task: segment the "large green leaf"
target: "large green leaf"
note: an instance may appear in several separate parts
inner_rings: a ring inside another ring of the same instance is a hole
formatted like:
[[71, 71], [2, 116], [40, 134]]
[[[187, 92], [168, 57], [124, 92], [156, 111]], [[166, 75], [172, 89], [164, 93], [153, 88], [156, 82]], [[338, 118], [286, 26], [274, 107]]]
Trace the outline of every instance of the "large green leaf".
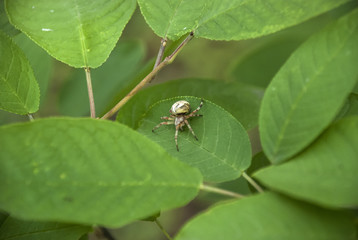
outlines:
[[163, 121], [160, 117], [169, 115], [169, 110], [176, 101], [182, 100], [186, 100], [191, 104], [192, 110], [196, 109], [200, 102], [200, 99], [193, 97], [178, 97], [160, 101], [153, 105], [142, 117], [138, 131], [159, 144], [164, 148], [172, 155], [192, 166], [199, 168], [204, 177], [204, 180], [214, 182], [222, 182], [235, 179], [240, 176], [242, 171], [246, 170], [249, 166], [251, 161], [251, 146], [246, 131], [238, 121], [230, 114], [220, 107], [206, 100], [198, 113], [203, 115], [203, 117], [194, 117], [189, 120], [190, 124], [199, 140], [197, 142], [186, 126], [179, 134], [178, 139], [178, 143], [180, 151], [177, 151], [174, 139], [175, 129], [174, 125], [161, 126], [154, 134], [152, 130], [157, 124]]
[[232, 240], [242, 239], [259, 240], [315, 240], [319, 239], [330, 240], [351, 240], [355, 239], [355, 231], [352, 218], [343, 213], [326, 210], [281, 196], [269, 192], [253, 196], [229, 203], [218, 205], [195, 217], [184, 226], [175, 238], [177, 240], [215, 240], [219, 239]]
[[90, 231], [91, 227], [50, 222], [39, 222], [27, 221], [19, 220], [1, 213], [0, 211], [0, 217], [4, 218], [2, 223], [0, 220], [0, 240], [47, 240], [49, 239], [54, 240], [77, 240], [83, 235]]
[[[138, 128], [139, 122], [142, 116], [148, 109], [152, 105], [158, 101], [167, 98], [179, 96], [195, 96], [199, 98], [204, 98], [213, 102], [223, 107], [239, 120], [242, 125], [247, 129], [251, 129], [257, 126], [259, 108], [263, 92], [261, 88], [252, 87], [244, 84], [232, 83], [224, 83], [219, 81], [198, 79], [181, 79], [153, 86], [141, 91], [132, 98], [119, 112], [117, 116], [117, 121], [121, 122], [135, 129]], [[131, 115], [127, 113], [131, 111]]]
[[136, 4], [135, 0], [109, 0], [97, 1], [75, 0], [47, 1], [49, 0], [5, 0], [5, 6], [11, 23], [27, 35], [43, 48], [51, 55], [57, 59], [75, 67], [98, 67], [105, 61], [116, 44], [121, 34], [124, 27], [130, 18], [135, 8]]
[[201, 182], [201, 175], [197, 170], [169, 156], [161, 147], [124, 125], [109, 121], [90, 119], [55, 118], [32, 121], [28, 123], [16, 124], [0, 127], [0, 144], [3, 148], [0, 152], [0, 207], [16, 217], [34, 220], [59, 221], [118, 226], [150, 215], [159, 211], [183, 205], [195, 197]]
[[308, 40], [298, 49], [291, 56], [275, 77], [267, 89], [261, 106], [259, 122], [261, 139], [263, 148], [270, 161], [274, 163], [281, 162], [291, 157], [300, 151], [315, 139], [329, 124], [336, 115], [356, 82], [358, 74], [358, 69], [355, 64], [358, 60], [358, 11], [357, 9], [329, 26]]
[[24, 54], [18, 46], [7, 36], [0, 31], [0, 109], [1, 109], [18, 114], [26, 114], [35, 112], [38, 110], [40, 97], [39, 88], [30, 65]]
[[268, 167], [257, 172], [254, 176], [261, 182], [269, 187], [292, 196], [327, 206], [340, 207], [358, 207], [358, 182], [357, 178], [358, 160], [358, 117], [351, 117], [340, 121], [332, 126], [311, 146], [302, 153], [290, 161], [281, 165]]
[[138, 0], [141, 11], [147, 22], [156, 34], [160, 36], [175, 40], [184, 34], [194, 30], [197, 37], [220, 40], [236, 40], [253, 38], [272, 33], [293, 25], [297, 24], [349, 1], [350, 0], [318, 0], [312, 1], [298, 0], [294, 1], [278, 0], [216, 0], [207, 1], [203, 0], [192, 1], [188, 0], [175, 1], [159, 0]]
[[[126, 41], [120, 43], [113, 51], [107, 61], [99, 68], [91, 71], [93, 89], [96, 106], [96, 111], [100, 113], [104, 112], [108, 104], [116, 95], [120, 90], [127, 86], [134, 77], [140, 66], [145, 54], [145, 50], [142, 44], [136, 41]], [[61, 92], [59, 104], [60, 112], [65, 115], [74, 116], [82, 116], [87, 115], [90, 111], [88, 101], [88, 93], [86, 87], [86, 81], [84, 69], [74, 69], [74, 70]]]

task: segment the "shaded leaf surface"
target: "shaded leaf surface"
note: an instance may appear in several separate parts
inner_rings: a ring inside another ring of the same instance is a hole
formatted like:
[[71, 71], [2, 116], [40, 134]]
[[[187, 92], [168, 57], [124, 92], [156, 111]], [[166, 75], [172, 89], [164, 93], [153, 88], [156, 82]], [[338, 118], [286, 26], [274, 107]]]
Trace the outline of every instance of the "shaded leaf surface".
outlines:
[[246, 131], [236, 119], [222, 108], [206, 100], [198, 114], [203, 114], [203, 117], [194, 117], [188, 120], [195, 133], [199, 140], [197, 142], [188, 129], [184, 127], [183, 131], [179, 132], [178, 143], [180, 151], [178, 152], [174, 141], [175, 125], [165, 125], [157, 129], [154, 134], [152, 130], [157, 124], [166, 120], [161, 120], [160, 117], [165, 116], [169, 116], [169, 110], [176, 101], [182, 100], [186, 100], [191, 104], [192, 110], [196, 109], [200, 102], [200, 99], [193, 97], [178, 97], [160, 101], [153, 105], [142, 118], [138, 131], [160, 145], [172, 155], [184, 162], [199, 169], [204, 176], [204, 180], [214, 182], [222, 182], [235, 179], [239, 177], [243, 171], [249, 167], [251, 159], [251, 146]]
[[311, 38], [295, 51], [270, 84], [266, 92], [261, 106], [259, 122], [262, 146], [270, 161], [274, 163], [282, 162], [300, 151], [316, 138], [328, 125], [334, 118], [343, 104], [347, 96], [355, 85], [358, 74], [358, 69], [355, 64], [358, 60], [358, 10], [355, 10], [329, 26]]
[[337, 207], [358, 207], [358, 182], [357, 178], [358, 160], [358, 117], [351, 117], [340, 121], [332, 126], [312, 145], [302, 153], [288, 162], [281, 165], [268, 167], [257, 172], [254, 176], [261, 182], [269, 187], [289, 195], [326, 206]]
[[[191, 79], [181, 79], [153, 86], [143, 90], [137, 94], [127, 103], [123, 107], [119, 112], [117, 116], [117, 121], [125, 124], [135, 129], [138, 128], [139, 122], [142, 116], [148, 109], [152, 105], [160, 100], [167, 98], [179, 96], [195, 96], [199, 98], [204, 98], [213, 102], [221, 106], [231, 113], [246, 129], [251, 129], [257, 126], [259, 107], [263, 93], [263, 89], [236, 83], [225, 83], [213, 80]], [[163, 113], [166, 114], [169, 109], [168, 109]]]
[[85, 226], [66, 224], [50, 222], [41, 222], [25, 221], [13, 218], [9, 216], [3, 215], [5, 217], [3, 223], [0, 222], [0, 239], [3, 240], [11, 239], [12, 240], [49, 240], [47, 239], [56, 240], [77, 240], [83, 235], [92, 230], [90, 226]]
[[11, 23], [25, 33], [51, 55], [57, 59], [70, 65], [76, 67], [90, 67], [94, 68], [100, 66], [108, 57], [114, 47], [120, 36], [124, 27], [129, 20], [135, 8], [136, 4], [135, 0], [114, 0], [97, 1], [75, 0], [48, 1], [46, 0], [30, 0], [26, 1], [18, 0], [5, 1], [6, 9]]
[[0, 109], [1, 109], [18, 114], [24, 114], [36, 112], [39, 106], [39, 96], [40, 98], [39, 88], [30, 65], [24, 54], [18, 46], [6, 35], [0, 32]]
[[167, 37], [174, 40], [187, 33], [194, 30], [197, 37], [220, 40], [236, 40], [253, 38], [268, 34], [299, 23], [336, 7], [348, 1], [349, 0], [319, 0], [313, 1], [297, 0], [293, 1], [279, 0], [262, 0], [258, 1], [250, 0], [213, 0], [209, 1], [203, 0], [191, 1], [187, 0], [177, 1], [155, 0], [138, 0], [141, 11], [147, 22], [154, 32], [161, 37]]
[[21, 32], [15, 28], [14, 26], [10, 24], [7, 16], [6, 13], [4, 6], [4, 0], [0, 0], [0, 30], [9, 35], [9, 36], [13, 36], [19, 33]]
[[28, 59], [33, 70], [40, 89], [41, 96], [40, 97], [40, 106], [46, 98], [48, 85], [50, 79], [53, 68], [53, 58], [45, 51], [28, 38], [25, 34], [18, 34], [14, 39], [14, 40], [22, 50], [25, 54]]
[[342, 239], [351, 240], [355, 239], [355, 231], [352, 219], [343, 213], [326, 210], [293, 200], [268, 192], [266, 193], [253, 196], [229, 203], [218, 205], [195, 217], [185, 225], [177, 235], [176, 240], [212, 240], [223, 239], [227, 240], [242, 239], [265, 240], [300, 240], [304, 239], [311, 240], [323, 239], [328, 240], [338, 240]]
[[[96, 111], [100, 113], [104, 111], [108, 104], [116, 95], [119, 91], [129, 84], [138, 70], [140, 64], [144, 57], [145, 48], [139, 42], [133, 41], [127, 41], [125, 42], [121, 42], [112, 52], [108, 59], [100, 68], [91, 70], [92, 83], [96, 107]], [[88, 94], [86, 84], [85, 71], [82, 69], [75, 69], [67, 81], [60, 94], [59, 109], [62, 114], [72, 116], [81, 116], [88, 115], [90, 111], [88, 100]]]
[[75, 222], [89, 224], [97, 224], [111, 226], [119, 226], [162, 210], [183, 205], [193, 198], [197, 193], [201, 178], [200, 172], [169, 156], [161, 147], [127, 127], [117, 123], [102, 120], [86, 119], [54, 118], [34, 121], [29, 123], [9, 125], [0, 128], [0, 144], [2, 148], [0, 155], [0, 207], [14, 215], [23, 219]]

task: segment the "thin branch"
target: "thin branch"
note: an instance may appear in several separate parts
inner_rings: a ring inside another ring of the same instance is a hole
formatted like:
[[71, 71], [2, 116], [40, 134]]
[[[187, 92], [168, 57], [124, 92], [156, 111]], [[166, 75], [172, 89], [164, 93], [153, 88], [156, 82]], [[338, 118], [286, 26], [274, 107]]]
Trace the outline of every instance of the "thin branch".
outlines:
[[247, 172], [242, 172], [242, 176], [254, 187], [257, 191], [261, 193], [265, 191], [253, 180], [250, 176], [245, 173]]
[[[153, 69], [154, 70], [162, 61], [165, 49], [167, 42], [167, 38], [162, 38], [161, 41], [161, 43], [158, 53]], [[149, 83], [154, 80], [155, 76], [149, 81]]]
[[153, 68], [153, 70], [159, 65], [163, 58], [164, 53], [166, 46], [167, 42], [167, 38], [162, 38], [161, 41], [160, 49], [159, 49], [157, 57], [155, 64]]
[[133, 89], [122, 99], [108, 112], [101, 118], [103, 119], [107, 119], [114, 115], [121, 107], [141, 89], [148, 83], [152, 80], [152, 79], [161, 69], [167, 65], [172, 63], [176, 57], [186, 44], [192, 39], [194, 35], [192, 31], [187, 38], [175, 49], [171, 55], [167, 57], [155, 68]]
[[161, 223], [160, 223], [158, 219], [155, 219], [155, 221], [156, 225], [160, 228], [163, 233], [167, 238], [168, 240], [172, 240], [172, 239], [168, 233], [164, 228]]
[[202, 184], [200, 187], [200, 189], [204, 191], [216, 193], [227, 196], [237, 198], [242, 198], [245, 196], [234, 192], [222, 189], [207, 185]]
[[87, 86], [89, 99], [90, 109], [91, 118], [95, 118], [96, 117], [95, 110], [95, 106], [93, 93], [91, 77], [90, 70], [89, 66], [84, 68], [86, 75]]
[[34, 119], [34, 118], [33, 114], [29, 113], [30, 114], [27, 114], [30, 121], [33, 121]]

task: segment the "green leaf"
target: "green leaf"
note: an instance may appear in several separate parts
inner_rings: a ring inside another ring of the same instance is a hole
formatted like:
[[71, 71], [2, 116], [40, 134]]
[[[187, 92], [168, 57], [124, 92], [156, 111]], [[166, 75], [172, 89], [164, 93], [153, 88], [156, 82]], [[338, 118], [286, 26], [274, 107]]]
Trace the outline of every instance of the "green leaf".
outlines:
[[342, 4], [350, 0], [321, 0], [309, 1], [301, 0], [297, 1], [275, 0], [249, 0], [245, 1], [239, 0], [214, 0], [208, 1], [204, 0], [190, 1], [186, 0], [178, 1], [156, 0], [137, 0], [144, 17], [149, 25], [157, 35], [174, 40], [187, 33], [194, 30], [197, 37], [219, 40], [237, 40], [253, 38], [279, 31], [284, 28], [294, 25], [337, 7]]
[[[100, 68], [91, 70], [92, 83], [96, 107], [96, 111], [100, 113], [104, 112], [108, 104], [116, 95], [120, 90], [129, 85], [134, 76], [137, 72], [145, 54], [145, 50], [142, 44], [137, 41], [126, 41], [120, 43], [113, 51], [107, 61]], [[88, 115], [89, 111], [88, 94], [86, 84], [85, 71], [82, 69], [75, 69], [66, 83], [60, 94], [59, 109], [62, 114], [72, 116], [81, 116]]]
[[153, 105], [142, 117], [138, 131], [160, 145], [170, 153], [171, 155], [188, 164], [199, 169], [203, 175], [205, 181], [216, 182], [222, 182], [232, 180], [238, 178], [242, 172], [249, 167], [251, 159], [251, 148], [247, 133], [240, 123], [230, 114], [220, 107], [206, 100], [198, 113], [203, 115], [203, 117], [194, 117], [189, 120], [191, 126], [199, 140], [197, 142], [186, 126], [179, 134], [178, 139], [178, 143], [180, 151], [177, 151], [174, 139], [175, 129], [174, 125], [165, 125], [159, 128], [153, 134], [152, 130], [157, 124], [167, 120], [161, 120], [160, 117], [165, 116], [169, 116], [169, 110], [176, 101], [185, 100], [191, 104], [192, 110], [196, 109], [200, 103], [200, 99], [193, 97], [178, 97], [160, 101]]
[[335, 207], [358, 207], [358, 183], [357, 178], [358, 160], [358, 117], [351, 117], [340, 121], [331, 126], [317, 141], [302, 153], [288, 162], [281, 165], [268, 167], [257, 172], [254, 176], [265, 185], [286, 194], [313, 202], [326, 206]]
[[9, 35], [9, 36], [13, 36], [19, 33], [20, 33], [20, 31], [16, 29], [10, 24], [7, 16], [6, 13], [4, 6], [4, 0], [0, 0], [0, 30]]
[[201, 175], [197, 170], [171, 157], [159, 146], [126, 126], [113, 122], [95, 119], [51, 118], [20, 124], [16, 124], [0, 127], [0, 144], [3, 148], [0, 152], [0, 206], [6, 211], [19, 218], [35, 220], [71, 222], [105, 225], [115, 227], [149, 216], [159, 211], [183, 205], [195, 197], [201, 182]]
[[351, 240], [355, 239], [355, 231], [352, 218], [341, 212], [337, 212], [323, 209], [268, 192], [266, 193], [252, 196], [236, 201], [215, 206], [193, 218], [179, 232], [175, 239], [178, 240], [212, 240], [223, 239], [228, 240], [241, 239], [264, 240], [315, 240], [319, 239], [332, 240], [341, 240], [339, 239]]
[[39, 88], [30, 65], [24, 54], [18, 46], [6, 35], [0, 32], [0, 109], [22, 115], [35, 112], [38, 110], [40, 93], [39, 92]]
[[[139, 121], [151, 105], [163, 99], [173, 97], [184, 95], [190, 95], [209, 100], [223, 107], [239, 120], [242, 125], [247, 129], [251, 129], [257, 126], [259, 107], [263, 93], [263, 89], [236, 83], [224, 83], [219, 81], [196, 79], [180, 79], [157, 85], [150, 87], [141, 91], [132, 98], [119, 112], [117, 116], [117, 121], [121, 122], [135, 129], [139, 127]], [[131, 115], [127, 113], [131, 111]], [[167, 113], [168, 109], [164, 112]]]
[[85, 226], [66, 224], [51, 222], [39, 222], [27, 221], [19, 220], [9, 216], [7, 216], [5, 220], [2, 224], [0, 222], [0, 239], [3, 240], [11, 239], [14, 240], [49, 240], [47, 239], [56, 240], [77, 240], [83, 235], [92, 230], [90, 226]]
[[356, 9], [312, 37], [294, 52], [269, 85], [261, 105], [259, 122], [261, 142], [265, 153], [272, 163], [278, 163], [288, 159], [299, 152], [315, 139], [330, 123], [339, 111], [346, 98], [356, 83], [358, 71], [355, 64], [358, 60], [358, 10]]
[[9, 18], [10, 22], [23, 32], [55, 58], [74, 67], [90, 67], [94, 68], [99, 66], [105, 61], [116, 44], [121, 34], [124, 27], [129, 20], [135, 8], [136, 4], [135, 0], [111, 0], [97, 1], [75, 0], [47, 1], [49, 0], [5, 0], [5, 5]]
[[40, 106], [46, 98], [46, 96], [48, 85], [51, 75], [53, 68], [53, 58], [45, 51], [28, 38], [25, 34], [18, 34], [14, 39], [14, 40], [22, 50], [23, 50], [31, 65], [40, 88], [41, 95], [40, 98]]

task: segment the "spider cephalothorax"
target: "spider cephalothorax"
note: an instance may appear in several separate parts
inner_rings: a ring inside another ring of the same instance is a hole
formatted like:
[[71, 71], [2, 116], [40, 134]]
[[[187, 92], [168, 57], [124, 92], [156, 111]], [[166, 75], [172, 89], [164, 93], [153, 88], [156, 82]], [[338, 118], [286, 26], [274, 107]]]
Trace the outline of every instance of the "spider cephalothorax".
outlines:
[[190, 113], [190, 103], [184, 100], [181, 100], [174, 103], [169, 111], [172, 114], [168, 117], [165, 116], [160, 118], [168, 121], [160, 123], [151, 130], [153, 131], [163, 125], [167, 125], [174, 124], [176, 129], [175, 136], [175, 140], [177, 151], [179, 151], [177, 137], [178, 139], [178, 129], [183, 130], [183, 126], [187, 125], [191, 133], [192, 133], [196, 140], [198, 140], [198, 139], [195, 134], [188, 121], [189, 118], [196, 116], [203, 116], [195, 113], [199, 111], [203, 104], [203, 100], [201, 100], [201, 102], [197, 109]]

